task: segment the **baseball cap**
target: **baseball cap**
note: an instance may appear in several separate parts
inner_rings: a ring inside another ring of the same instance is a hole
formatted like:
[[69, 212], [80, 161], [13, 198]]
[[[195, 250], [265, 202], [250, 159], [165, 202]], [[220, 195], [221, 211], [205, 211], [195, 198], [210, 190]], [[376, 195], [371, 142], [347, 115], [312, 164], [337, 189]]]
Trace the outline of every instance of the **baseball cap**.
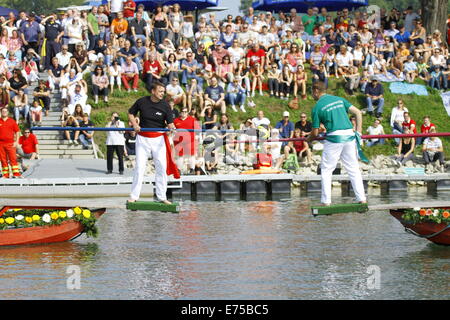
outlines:
[[284, 111], [283, 113], [283, 117], [289, 117], [289, 112], [288, 111]]

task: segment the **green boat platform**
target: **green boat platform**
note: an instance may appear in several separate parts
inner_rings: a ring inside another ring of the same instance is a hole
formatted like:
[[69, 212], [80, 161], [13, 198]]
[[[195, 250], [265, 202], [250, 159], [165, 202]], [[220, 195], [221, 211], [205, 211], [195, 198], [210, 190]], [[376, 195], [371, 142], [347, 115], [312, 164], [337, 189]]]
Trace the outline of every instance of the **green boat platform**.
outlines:
[[335, 204], [328, 206], [312, 206], [311, 208], [311, 212], [313, 216], [322, 215], [329, 215], [341, 213], [346, 213], [357, 212], [361, 213], [366, 212], [369, 210], [368, 205], [367, 203], [349, 203], [347, 204]]
[[174, 203], [170, 204], [170, 205], [159, 202], [151, 201], [138, 201], [134, 202], [127, 202], [126, 204], [126, 208], [132, 211], [142, 210], [143, 211], [150, 211], [169, 212], [178, 213], [179, 211], [179, 205], [178, 203]]

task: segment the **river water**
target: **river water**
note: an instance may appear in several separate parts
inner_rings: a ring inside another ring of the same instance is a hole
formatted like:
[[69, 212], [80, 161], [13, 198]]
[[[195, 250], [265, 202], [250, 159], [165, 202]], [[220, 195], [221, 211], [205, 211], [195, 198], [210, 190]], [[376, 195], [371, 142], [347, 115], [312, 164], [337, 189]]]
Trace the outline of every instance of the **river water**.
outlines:
[[[181, 214], [140, 212], [130, 212], [120, 209], [111, 209], [98, 221], [100, 236], [96, 239], [81, 237], [71, 242], [43, 245], [0, 248], [0, 297], [5, 299], [254, 299], [450, 299], [448, 283], [450, 271], [450, 247], [439, 246], [405, 233], [400, 223], [384, 211], [372, 211], [366, 214], [344, 214], [320, 217], [311, 217], [309, 203], [318, 201], [318, 194], [307, 197], [280, 201], [220, 202], [183, 201]], [[449, 194], [430, 196], [423, 192], [406, 195], [370, 196], [370, 203], [384, 203], [404, 201], [448, 200]], [[73, 270], [80, 270], [80, 289], [68, 289], [67, 283], [73, 284]], [[335, 201], [351, 201], [339, 197]]]

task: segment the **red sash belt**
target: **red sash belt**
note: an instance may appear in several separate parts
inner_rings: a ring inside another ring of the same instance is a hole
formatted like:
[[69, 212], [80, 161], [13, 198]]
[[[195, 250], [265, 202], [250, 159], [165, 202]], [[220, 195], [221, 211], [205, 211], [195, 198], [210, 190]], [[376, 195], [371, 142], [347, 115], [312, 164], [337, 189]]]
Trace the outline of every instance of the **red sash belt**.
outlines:
[[139, 132], [138, 134], [144, 137], [149, 138], [155, 138], [160, 136], [163, 135], [166, 148], [166, 155], [167, 167], [166, 172], [168, 176], [173, 175], [175, 179], [179, 179], [180, 177], [180, 173], [175, 162], [172, 157], [172, 153], [170, 144], [169, 139], [166, 133], [162, 132]]

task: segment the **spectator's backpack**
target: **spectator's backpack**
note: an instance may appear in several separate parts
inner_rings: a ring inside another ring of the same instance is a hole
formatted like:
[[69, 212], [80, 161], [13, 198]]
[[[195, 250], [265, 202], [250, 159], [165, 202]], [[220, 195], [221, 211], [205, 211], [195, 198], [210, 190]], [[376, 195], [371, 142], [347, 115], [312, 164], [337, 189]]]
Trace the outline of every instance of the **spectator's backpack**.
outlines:
[[300, 167], [298, 163], [298, 159], [296, 154], [294, 152], [293, 154], [289, 154], [288, 158], [285, 161], [282, 168], [288, 171], [296, 171], [301, 168]]

